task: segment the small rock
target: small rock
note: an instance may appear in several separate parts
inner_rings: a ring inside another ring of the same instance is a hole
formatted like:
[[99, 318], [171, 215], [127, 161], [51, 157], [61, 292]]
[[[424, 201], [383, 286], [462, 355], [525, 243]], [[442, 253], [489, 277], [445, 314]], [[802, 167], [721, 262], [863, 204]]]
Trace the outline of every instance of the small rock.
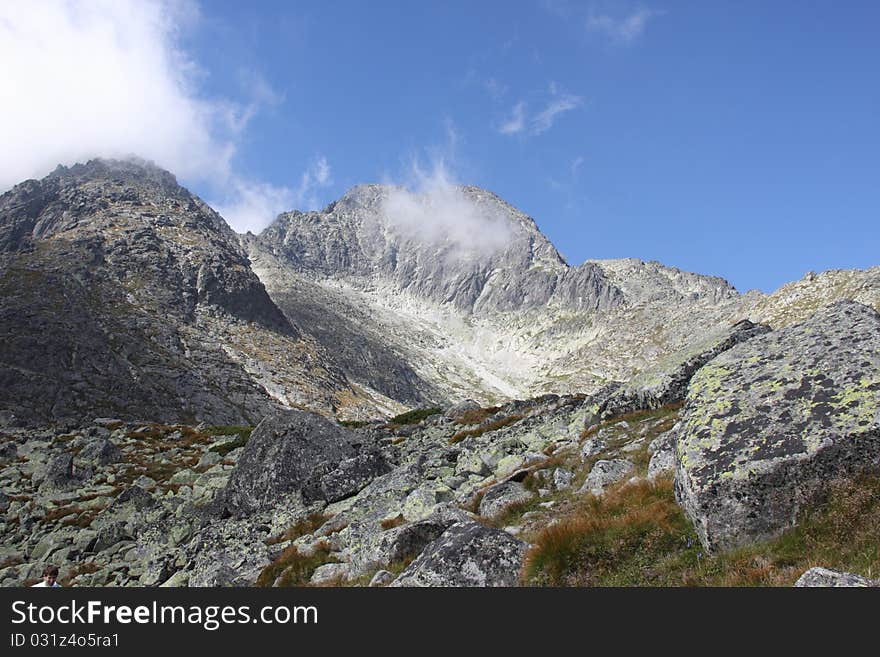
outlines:
[[457, 586], [480, 587], [514, 586], [518, 583], [519, 573], [528, 545], [505, 532], [487, 527], [475, 521], [465, 521], [453, 525], [436, 540], [427, 546], [420, 556], [408, 566], [390, 586], [395, 587], [434, 586]]
[[395, 579], [395, 575], [387, 570], [378, 570], [369, 582], [369, 587], [385, 587]]
[[583, 442], [580, 454], [581, 458], [585, 460], [601, 452], [606, 448], [606, 442], [602, 439], [597, 437], [595, 438], [589, 438]]
[[489, 487], [486, 491], [479, 505], [479, 515], [488, 518], [496, 517], [512, 506], [529, 501], [534, 497], [534, 493], [525, 488], [522, 483], [514, 481], [508, 481]]
[[553, 473], [553, 483], [557, 490], [563, 490], [569, 488], [572, 484], [575, 475], [572, 471], [562, 468], [556, 468]]
[[794, 587], [880, 587], [880, 581], [876, 580], [871, 580], [854, 574], [835, 571], [820, 567], [814, 567], [805, 572], [796, 582]]
[[329, 563], [320, 566], [316, 569], [310, 579], [310, 583], [314, 585], [319, 585], [347, 579], [349, 572], [348, 564], [342, 563]]
[[598, 460], [587, 477], [579, 492], [589, 492], [595, 495], [601, 495], [606, 487], [624, 479], [633, 471], [634, 465], [629, 461], [622, 459], [616, 459], [612, 460]]

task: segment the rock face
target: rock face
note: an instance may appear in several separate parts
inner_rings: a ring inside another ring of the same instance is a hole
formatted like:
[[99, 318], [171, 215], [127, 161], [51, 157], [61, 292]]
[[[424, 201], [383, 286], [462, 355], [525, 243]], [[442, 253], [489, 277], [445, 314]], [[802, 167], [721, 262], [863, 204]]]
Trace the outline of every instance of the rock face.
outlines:
[[[321, 212], [284, 214], [259, 237], [264, 244], [280, 253], [300, 270], [318, 275], [385, 278], [418, 296], [471, 312], [507, 311], [539, 306], [558, 300], [569, 307], [612, 308], [621, 300], [620, 292], [606, 282], [600, 268], [590, 263], [579, 268], [568, 268], [553, 246], [538, 232], [533, 220], [508, 205], [494, 194], [475, 187], [452, 188], [447, 191], [465, 212], [472, 211], [474, 220], [487, 219], [506, 235], [504, 241], [471, 251], [457, 243], [416, 234], [395, 219], [394, 200], [403, 190], [377, 185], [360, 185]], [[416, 199], [416, 203], [430, 203], [432, 199]]]
[[872, 580], [850, 573], [843, 573], [820, 567], [814, 567], [804, 573], [795, 583], [795, 587], [880, 587], [880, 582]]
[[489, 528], [479, 523], [471, 521], [454, 524], [435, 541], [427, 546], [420, 556], [390, 585], [396, 587], [441, 586], [491, 587], [516, 585], [527, 545], [505, 532]]
[[341, 488], [349, 495], [369, 483], [370, 477], [388, 471], [383, 460], [374, 458], [343, 468], [343, 474], [339, 473], [340, 465], [356, 457], [357, 451], [353, 435], [348, 431], [318, 415], [301, 411], [292, 410], [279, 412], [263, 421], [253, 432], [236, 467], [231, 476], [225, 492], [224, 503], [229, 512], [237, 516], [247, 515], [276, 502], [286, 494], [299, 494], [306, 502], [329, 497], [339, 499]]
[[703, 367], [692, 379], [677, 439], [676, 494], [708, 550], [723, 549], [774, 536], [795, 523], [798, 512], [819, 500], [832, 479], [880, 469], [880, 314], [856, 302], [842, 301], [825, 307], [805, 322], [757, 337], [722, 354]]

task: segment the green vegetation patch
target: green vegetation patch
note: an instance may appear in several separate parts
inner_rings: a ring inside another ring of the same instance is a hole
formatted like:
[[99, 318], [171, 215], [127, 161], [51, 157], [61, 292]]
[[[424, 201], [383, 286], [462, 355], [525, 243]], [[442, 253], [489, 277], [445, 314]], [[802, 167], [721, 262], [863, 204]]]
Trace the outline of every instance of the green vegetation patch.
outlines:
[[211, 447], [210, 450], [218, 454], [222, 457], [236, 449], [245, 446], [249, 440], [254, 427], [248, 426], [220, 426], [216, 427], [211, 427], [205, 430], [204, 433], [211, 436], [227, 436], [238, 435], [238, 439]]
[[442, 409], [434, 407], [430, 408], [416, 409], [398, 415], [390, 419], [388, 423], [390, 425], [408, 425], [417, 424], [429, 416], [441, 413]]
[[338, 423], [342, 426], [348, 428], [360, 428], [371, 424], [371, 421], [353, 420], [340, 420]]

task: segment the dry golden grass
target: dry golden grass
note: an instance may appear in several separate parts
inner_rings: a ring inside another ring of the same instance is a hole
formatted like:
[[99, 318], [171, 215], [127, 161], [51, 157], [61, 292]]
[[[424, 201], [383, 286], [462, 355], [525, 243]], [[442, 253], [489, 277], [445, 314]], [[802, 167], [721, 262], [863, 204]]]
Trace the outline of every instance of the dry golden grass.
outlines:
[[402, 515], [398, 514], [396, 517], [383, 519], [380, 523], [382, 530], [387, 530], [403, 525], [406, 521]]
[[520, 415], [511, 415], [497, 420], [487, 424], [479, 426], [473, 429], [462, 430], [454, 434], [449, 440], [450, 444], [455, 444], [469, 437], [478, 437], [490, 431], [494, 431], [516, 423], [524, 417]]
[[330, 544], [323, 540], [316, 547], [313, 553], [309, 555], [301, 554], [296, 546], [292, 546], [284, 550], [279, 557], [265, 568], [260, 574], [256, 582], [256, 586], [265, 587], [271, 587], [277, 582], [277, 586], [306, 586], [315, 570], [323, 564], [336, 562], [330, 556]]
[[876, 578], [880, 575], [880, 476], [865, 476], [854, 481], [833, 483], [827, 502], [801, 517], [797, 526], [775, 539], [725, 553], [706, 555], [690, 523], [675, 501], [670, 479], [616, 486], [600, 498], [588, 496], [572, 507], [568, 515], [557, 524], [546, 528], [532, 541], [535, 546], [528, 555], [523, 574], [524, 583], [536, 585], [571, 586], [649, 586], [790, 586], [806, 570], [817, 565]]
[[265, 541], [265, 545], [272, 545], [296, 539], [314, 532], [326, 522], [331, 517], [320, 513], [312, 513], [287, 529], [284, 534], [269, 539]]
[[466, 411], [454, 421], [455, 423], [461, 425], [474, 425], [479, 424], [499, 411], [500, 407], [491, 407], [478, 409], [474, 409]]

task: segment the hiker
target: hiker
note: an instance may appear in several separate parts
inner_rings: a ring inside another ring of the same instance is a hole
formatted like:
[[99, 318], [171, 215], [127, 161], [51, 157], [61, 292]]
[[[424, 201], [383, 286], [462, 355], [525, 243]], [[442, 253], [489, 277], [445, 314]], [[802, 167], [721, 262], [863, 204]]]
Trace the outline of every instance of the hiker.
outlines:
[[59, 567], [51, 565], [46, 565], [43, 571], [42, 577], [42, 581], [32, 586], [35, 587], [60, 587], [62, 586], [56, 582], [59, 574]]

